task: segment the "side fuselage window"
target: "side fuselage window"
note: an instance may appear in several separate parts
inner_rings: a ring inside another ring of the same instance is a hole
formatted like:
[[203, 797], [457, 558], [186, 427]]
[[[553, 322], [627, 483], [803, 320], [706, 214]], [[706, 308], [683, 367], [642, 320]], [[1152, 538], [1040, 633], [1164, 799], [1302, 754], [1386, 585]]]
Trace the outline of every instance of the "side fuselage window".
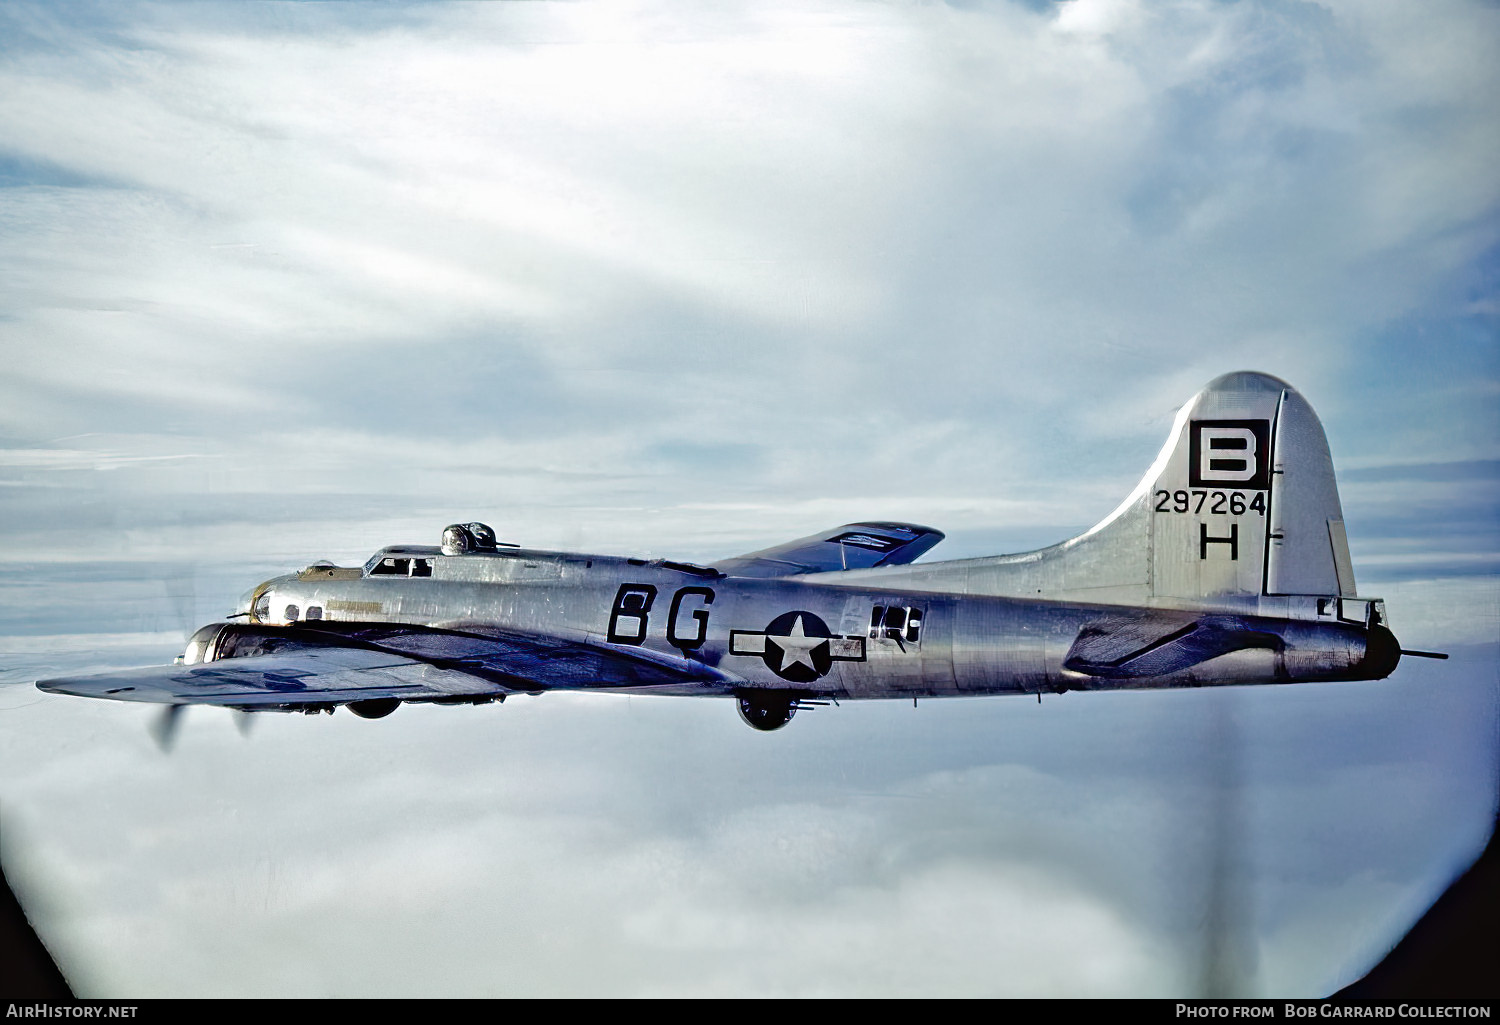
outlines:
[[923, 618], [923, 611], [920, 607], [906, 606], [907, 607], [875, 605], [872, 610], [868, 635], [870, 639], [885, 640], [893, 640], [898, 642], [919, 643]]

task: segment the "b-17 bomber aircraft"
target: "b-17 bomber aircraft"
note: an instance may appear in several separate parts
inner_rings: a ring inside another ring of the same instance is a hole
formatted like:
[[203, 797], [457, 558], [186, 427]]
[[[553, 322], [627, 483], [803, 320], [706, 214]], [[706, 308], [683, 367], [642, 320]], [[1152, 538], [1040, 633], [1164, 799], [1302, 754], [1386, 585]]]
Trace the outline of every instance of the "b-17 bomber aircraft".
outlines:
[[780, 728], [803, 706], [859, 699], [909, 699], [1008, 694], [1381, 679], [1394, 670], [1404, 652], [1388, 626], [1383, 601], [1357, 595], [1331, 457], [1320, 421], [1300, 393], [1272, 376], [1242, 371], [1217, 378], [1180, 410], [1161, 455], [1135, 490], [1106, 520], [1072, 540], [1024, 554], [916, 563], [944, 534], [916, 523], [860, 522], [706, 566], [681, 562], [533, 550], [500, 542], [483, 523], [457, 524], [443, 530], [440, 546], [387, 546], [360, 568], [318, 563], [253, 587], [234, 616], [196, 631], [176, 664], [38, 682], [43, 692], [165, 704], [168, 723], [186, 705], [218, 705], [246, 712], [331, 712], [340, 705], [367, 719], [387, 715], [404, 702], [478, 704], [561, 689], [733, 698], [744, 721], [760, 731]]

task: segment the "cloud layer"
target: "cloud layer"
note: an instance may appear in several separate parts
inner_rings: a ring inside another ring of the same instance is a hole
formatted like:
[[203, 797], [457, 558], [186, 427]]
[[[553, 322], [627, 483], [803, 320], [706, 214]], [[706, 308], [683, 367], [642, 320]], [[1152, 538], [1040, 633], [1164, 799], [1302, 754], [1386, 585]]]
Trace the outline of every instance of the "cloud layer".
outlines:
[[[0, 755], [7, 867], [83, 992], [114, 995], [1189, 994], [1214, 976], [1262, 993], [1322, 994], [1365, 968], [1482, 843], [1493, 819], [1500, 347], [1496, 347], [1500, 11], [1483, 3], [1071, 0], [964, 5], [382, 5], [4, 6], [0, 22]], [[38, 695], [36, 675], [159, 660], [180, 627], [216, 616], [251, 582], [320, 556], [355, 562], [385, 542], [431, 542], [443, 523], [482, 517], [529, 545], [713, 559], [859, 517], [906, 518], [949, 530], [947, 557], [1039, 547], [1105, 516], [1147, 467], [1180, 404], [1216, 374], [1245, 367], [1278, 374], [1310, 398], [1330, 432], [1361, 589], [1386, 595], [1404, 644], [1462, 650], [1380, 684], [1231, 693], [1076, 695], [1042, 705], [988, 702], [821, 710], [771, 738], [750, 734], [722, 704], [556, 696], [487, 710], [409, 709], [385, 722], [273, 716], [242, 746], [224, 717], [192, 715], [175, 759], [151, 750], [140, 710]], [[1228, 969], [1203, 953], [1216, 933], [1228, 934]]]

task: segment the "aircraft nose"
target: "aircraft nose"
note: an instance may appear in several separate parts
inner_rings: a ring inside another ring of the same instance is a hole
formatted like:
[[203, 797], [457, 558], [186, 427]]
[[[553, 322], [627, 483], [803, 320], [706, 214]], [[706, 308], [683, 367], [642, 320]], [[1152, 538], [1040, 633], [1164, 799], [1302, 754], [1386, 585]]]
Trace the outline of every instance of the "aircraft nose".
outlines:
[[238, 600], [235, 610], [234, 615], [238, 617], [248, 615], [259, 592], [265, 585], [259, 584], [243, 593]]
[[279, 583], [296, 579], [295, 575], [283, 575], [266, 580], [247, 591], [241, 596], [235, 613], [236, 617], [245, 616], [252, 622], [268, 617], [269, 612], [269, 593], [273, 587]]

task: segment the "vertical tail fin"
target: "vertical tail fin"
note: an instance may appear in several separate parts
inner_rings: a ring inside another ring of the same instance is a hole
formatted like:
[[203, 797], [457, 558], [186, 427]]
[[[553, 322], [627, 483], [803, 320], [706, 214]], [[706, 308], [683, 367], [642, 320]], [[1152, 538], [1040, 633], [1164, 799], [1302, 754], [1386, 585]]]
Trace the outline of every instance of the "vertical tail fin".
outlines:
[[1226, 595], [1293, 594], [1354, 595], [1354, 581], [1334, 472], [1326, 438], [1317, 416], [1299, 392], [1272, 376], [1245, 372], [1218, 377], [1186, 406], [1145, 498], [1148, 507], [1152, 597], [1204, 598]]
[[1215, 379], [1180, 410], [1165, 446], [1141, 483], [1109, 517], [1084, 534], [1049, 548], [1025, 554], [924, 564], [878, 571], [881, 581], [970, 593], [1112, 603], [1131, 603], [1287, 594], [1353, 595], [1355, 587], [1331, 457], [1321, 423], [1305, 399], [1285, 382], [1265, 374], [1238, 371]]

